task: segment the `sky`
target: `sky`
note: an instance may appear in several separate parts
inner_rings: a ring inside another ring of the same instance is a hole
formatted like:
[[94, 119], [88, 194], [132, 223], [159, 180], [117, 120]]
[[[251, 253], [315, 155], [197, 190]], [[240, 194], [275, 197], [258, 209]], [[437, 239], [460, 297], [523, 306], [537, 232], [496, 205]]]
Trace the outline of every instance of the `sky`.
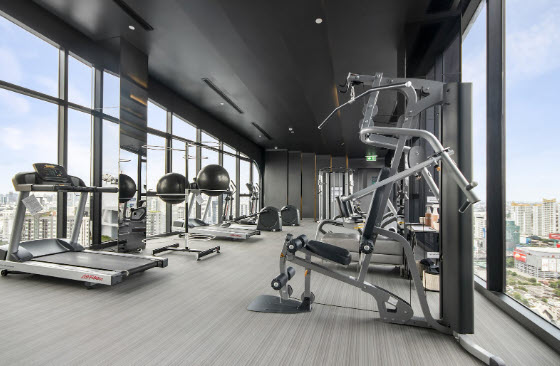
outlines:
[[[560, 25], [557, 21], [560, 17], [560, 2], [551, 0], [536, 0], [530, 1], [508, 0], [506, 6], [506, 200], [513, 201], [536, 202], [548, 197], [560, 199], [559, 188], [560, 174], [556, 168], [560, 159], [560, 148], [557, 142], [560, 135], [560, 126], [554, 107], [559, 104], [556, 98], [556, 85], [560, 80]], [[481, 197], [485, 196], [486, 133], [485, 128], [486, 111], [485, 104], [486, 72], [485, 68], [486, 46], [486, 8], [480, 14], [464, 41], [462, 59], [463, 81], [473, 82], [473, 138], [474, 178], [480, 185], [477, 191]]]
[[[560, 22], [560, 2], [553, 0], [508, 0], [506, 6], [506, 98], [507, 200], [532, 202], [547, 198], [560, 198], [558, 183], [560, 175], [556, 167], [560, 157], [560, 149], [557, 145], [560, 128], [554, 108], [557, 104], [555, 87], [560, 78]], [[11, 179], [15, 173], [32, 169], [31, 164], [35, 162], [57, 162], [57, 107], [52, 104], [0, 89], [0, 186], [0, 193], [13, 191]], [[57, 96], [58, 62], [58, 49], [0, 16], [0, 79], [51, 95]], [[463, 81], [473, 81], [473, 130], [474, 180], [479, 182], [478, 194], [485, 197], [486, 136], [485, 131], [485, 87], [486, 17], [484, 8], [463, 42]], [[89, 181], [89, 146], [91, 138], [91, 121], [89, 116], [72, 110], [69, 114], [69, 173]], [[69, 98], [73, 102], [87, 106], [91, 105], [92, 68], [70, 57], [69, 68]], [[105, 73], [104, 94], [105, 112], [118, 117], [118, 78]], [[148, 186], [154, 186], [163, 171], [163, 152], [149, 152]], [[118, 165], [118, 149], [104, 143], [104, 165], [110, 174]], [[165, 112], [155, 105], [150, 105], [148, 109], [149, 125], [165, 127]], [[187, 124], [173, 122], [174, 130], [189, 139], [192, 131]], [[118, 129], [108, 127], [104, 140], [118, 142]], [[204, 151], [203, 165], [216, 161], [211, 151]], [[157, 138], [151, 138], [154, 144], [162, 144]], [[244, 165], [242, 160], [242, 171], [249, 171]], [[244, 182], [240, 182], [239, 186], [244, 191]]]

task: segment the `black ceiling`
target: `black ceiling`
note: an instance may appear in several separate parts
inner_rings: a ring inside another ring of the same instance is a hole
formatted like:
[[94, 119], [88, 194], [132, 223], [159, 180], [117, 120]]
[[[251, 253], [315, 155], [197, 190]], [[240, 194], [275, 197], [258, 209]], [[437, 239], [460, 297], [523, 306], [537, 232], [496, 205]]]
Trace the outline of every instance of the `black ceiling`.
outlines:
[[[458, 6], [459, 1], [447, 0], [310, 0], [266, 1], [218, 0], [123, 0], [35, 0], [39, 4], [95, 41], [106, 42], [115, 37], [122, 36], [149, 55], [149, 74], [264, 148], [280, 148], [337, 155], [362, 156], [369, 151], [359, 141], [357, 136], [360, 107], [356, 106], [344, 111], [323, 130], [316, 130], [319, 122], [349, 96], [336, 93], [336, 85], [344, 80], [348, 72], [371, 74], [381, 72], [389, 76], [397, 76], [397, 65], [405, 50], [409, 53], [424, 49], [426, 31], [437, 31], [446, 18], [423, 26], [422, 19], [442, 11], [448, 12]], [[239, 112], [229, 105], [219, 105], [224, 100], [204, 82], [205, 77], [226, 94], [244, 113]], [[118, 4], [124, 3], [155, 29], [148, 31]], [[389, 114], [394, 106], [394, 97], [387, 96], [380, 100], [380, 114]], [[260, 126], [273, 140], [268, 139], [253, 124]], [[316, 24], [315, 18], [323, 18], [322, 24]], [[131, 31], [128, 25], [134, 25], [136, 29]], [[290, 126], [295, 133], [289, 133]]]

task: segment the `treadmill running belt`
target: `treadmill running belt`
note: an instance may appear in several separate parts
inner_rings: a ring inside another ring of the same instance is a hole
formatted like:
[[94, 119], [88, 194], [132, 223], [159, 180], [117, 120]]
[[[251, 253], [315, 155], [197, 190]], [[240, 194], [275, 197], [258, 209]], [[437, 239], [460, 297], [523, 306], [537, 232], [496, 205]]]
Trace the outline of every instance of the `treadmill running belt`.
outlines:
[[45, 262], [50, 263], [95, 269], [118, 271], [127, 271], [133, 273], [143, 271], [156, 266], [158, 262], [141, 258], [135, 258], [118, 256], [109, 254], [86, 252], [64, 252], [55, 254], [42, 257], [34, 258], [33, 261]]

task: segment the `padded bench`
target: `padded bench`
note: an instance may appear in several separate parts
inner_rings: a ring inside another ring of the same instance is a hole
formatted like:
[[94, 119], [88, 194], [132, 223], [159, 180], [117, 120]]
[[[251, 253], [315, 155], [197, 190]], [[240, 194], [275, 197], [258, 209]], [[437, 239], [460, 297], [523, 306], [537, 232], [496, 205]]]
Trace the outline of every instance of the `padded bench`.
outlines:
[[[378, 236], [371, 259], [371, 264], [383, 264], [400, 266], [404, 265], [403, 249], [399, 243], [382, 236]], [[317, 239], [320, 239], [323, 243], [327, 243], [344, 249], [351, 253], [351, 262], [357, 262], [360, 260], [359, 247], [360, 233], [334, 233], [330, 232]]]
[[346, 249], [341, 247], [318, 241], [310, 240], [305, 247], [308, 251], [315, 254], [320, 257], [343, 265], [347, 265], [351, 263], [352, 259], [350, 252]]

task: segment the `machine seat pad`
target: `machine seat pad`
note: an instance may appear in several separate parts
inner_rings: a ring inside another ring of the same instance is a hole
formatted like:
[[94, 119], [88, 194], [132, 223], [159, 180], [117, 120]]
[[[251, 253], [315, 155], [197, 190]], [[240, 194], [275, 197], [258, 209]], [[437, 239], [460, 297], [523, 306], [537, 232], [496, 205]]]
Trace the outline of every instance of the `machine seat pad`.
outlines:
[[313, 253], [322, 258], [344, 265], [350, 265], [352, 258], [350, 253], [348, 250], [333, 245], [318, 241], [310, 240], [305, 247], [308, 251]]

